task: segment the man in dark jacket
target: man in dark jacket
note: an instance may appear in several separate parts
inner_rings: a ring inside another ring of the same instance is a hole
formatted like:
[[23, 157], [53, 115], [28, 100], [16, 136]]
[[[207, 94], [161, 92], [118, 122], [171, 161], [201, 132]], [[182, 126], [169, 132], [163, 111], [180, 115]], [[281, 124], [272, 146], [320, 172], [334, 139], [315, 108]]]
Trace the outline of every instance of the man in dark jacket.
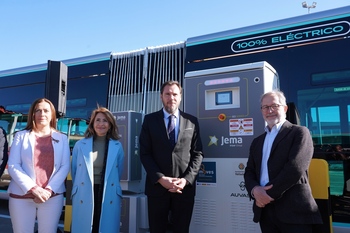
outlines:
[[261, 109], [263, 117], [267, 124], [265, 130], [266, 132], [253, 140], [250, 148], [250, 152], [244, 176], [245, 180], [245, 184], [250, 197], [254, 199], [253, 209], [254, 215], [254, 222], [259, 222], [262, 233], [311, 233], [314, 224], [322, 224], [322, 219], [315, 201], [312, 195], [308, 179], [308, 170], [313, 154], [313, 143], [309, 130], [305, 127], [292, 124], [286, 120], [287, 105], [285, 95], [280, 91], [272, 91], [263, 95], [261, 99]]
[[[5, 130], [4, 129], [0, 127], [0, 164], [1, 162], [0, 169], [0, 177], [1, 177], [5, 169], [8, 159], [8, 144]], [[1, 161], [2, 159], [2, 163]]]
[[150, 231], [152, 233], [165, 233], [167, 226], [169, 213], [171, 212], [171, 219], [174, 233], [188, 233], [194, 204], [195, 190], [196, 185], [195, 182], [203, 157], [198, 121], [196, 117], [185, 113], [178, 109], [181, 99], [182, 89], [179, 83], [174, 81], [170, 81], [163, 84], [161, 90], [161, 98], [163, 105], [163, 109], [149, 114], [145, 116], [140, 136], [140, 159], [147, 173], [145, 188], [145, 193], [148, 198], [148, 212]]

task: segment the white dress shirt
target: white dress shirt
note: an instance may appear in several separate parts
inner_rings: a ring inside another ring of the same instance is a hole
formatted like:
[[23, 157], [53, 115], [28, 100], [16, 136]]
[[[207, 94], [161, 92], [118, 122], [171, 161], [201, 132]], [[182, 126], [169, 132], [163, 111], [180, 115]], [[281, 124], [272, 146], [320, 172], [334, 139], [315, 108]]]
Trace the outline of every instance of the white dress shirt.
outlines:
[[262, 186], [264, 186], [269, 182], [268, 165], [268, 161], [270, 154], [272, 145], [281, 127], [285, 121], [286, 120], [284, 120], [275, 125], [271, 130], [271, 132], [268, 127], [268, 126], [265, 127], [266, 135], [264, 142], [263, 149], [263, 155], [262, 159], [261, 168], [260, 185]]

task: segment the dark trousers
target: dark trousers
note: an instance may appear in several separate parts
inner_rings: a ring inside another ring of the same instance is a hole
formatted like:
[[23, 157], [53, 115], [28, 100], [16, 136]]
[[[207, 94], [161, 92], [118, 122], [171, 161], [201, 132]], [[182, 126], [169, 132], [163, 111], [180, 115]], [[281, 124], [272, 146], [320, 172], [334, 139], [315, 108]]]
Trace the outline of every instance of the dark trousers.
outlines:
[[194, 197], [192, 196], [188, 197], [181, 194], [173, 193], [167, 193], [160, 197], [147, 197], [148, 201], [148, 214], [150, 230], [150, 233], [165, 233], [170, 222], [172, 231], [174, 233], [188, 233], [191, 220], [194, 203]]
[[[278, 220], [275, 210], [275, 208], [273, 204], [269, 204], [263, 209], [260, 220], [260, 226], [262, 233], [312, 233], [312, 229], [313, 225], [309, 224], [294, 224], [284, 223]], [[287, 211], [289, 210], [284, 210]]]
[[95, 184], [94, 187], [94, 207], [93, 222], [92, 233], [97, 233], [99, 232], [99, 228], [101, 212], [101, 198], [99, 198], [100, 186], [101, 185]]

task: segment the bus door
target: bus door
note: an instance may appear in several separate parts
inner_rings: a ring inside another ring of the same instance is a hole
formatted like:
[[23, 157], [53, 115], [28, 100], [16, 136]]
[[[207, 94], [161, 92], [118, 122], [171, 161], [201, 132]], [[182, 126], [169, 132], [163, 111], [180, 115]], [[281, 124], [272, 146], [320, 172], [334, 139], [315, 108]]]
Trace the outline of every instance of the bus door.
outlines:
[[299, 90], [297, 93], [298, 103], [298, 109], [300, 116], [301, 125], [307, 126], [310, 130], [313, 139], [315, 151], [314, 158], [319, 158], [324, 159], [328, 162], [330, 181], [330, 194], [331, 208], [333, 224], [336, 228], [338, 223], [350, 227], [350, 113], [350, 91], [350, 84], [346, 85], [336, 87], [328, 85], [319, 88]]

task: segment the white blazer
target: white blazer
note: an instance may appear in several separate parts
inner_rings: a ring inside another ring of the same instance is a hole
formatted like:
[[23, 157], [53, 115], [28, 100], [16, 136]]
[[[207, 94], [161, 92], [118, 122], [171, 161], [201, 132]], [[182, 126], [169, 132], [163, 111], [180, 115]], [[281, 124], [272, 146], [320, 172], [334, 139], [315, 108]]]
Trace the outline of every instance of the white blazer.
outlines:
[[[36, 180], [35, 169], [33, 161], [34, 154], [35, 134], [27, 130], [16, 132], [14, 140], [11, 146], [8, 164], [8, 171], [11, 177], [11, 181], [7, 192], [19, 195], [25, 195], [32, 187], [36, 186]], [[61, 193], [65, 192], [65, 180], [68, 174], [70, 167], [70, 150], [67, 136], [61, 132], [52, 131], [52, 143], [54, 151], [54, 167], [53, 172], [46, 187], [51, 189], [55, 193]]]

